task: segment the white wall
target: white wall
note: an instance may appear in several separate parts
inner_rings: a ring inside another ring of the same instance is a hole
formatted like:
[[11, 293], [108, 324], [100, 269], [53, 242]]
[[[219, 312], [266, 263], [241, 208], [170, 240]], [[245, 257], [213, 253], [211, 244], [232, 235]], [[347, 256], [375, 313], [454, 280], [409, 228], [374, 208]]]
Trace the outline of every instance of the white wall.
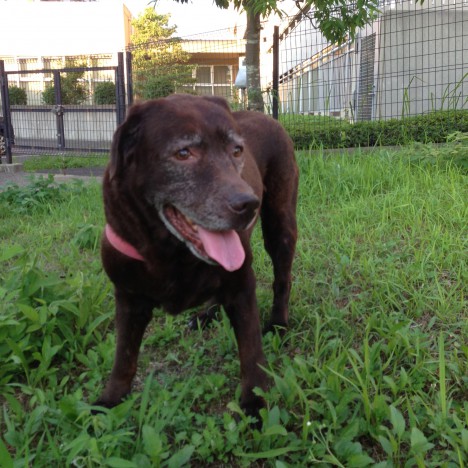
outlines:
[[[446, 110], [450, 108], [460, 108], [468, 102], [468, 47], [468, 4], [450, 3], [447, 7], [433, 6], [418, 10], [398, 8], [391, 10], [386, 10], [381, 20], [380, 37], [380, 58], [377, 88], [377, 118], [386, 118], [397, 117], [403, 114], [414, 115], [435, 110]], [[458, 100], [448, 98], [458, 96]]]
[[82, 55], [106, 53], [123, 50], [125, 46], [125, 31], [127, 19], [125, 19], [123, 0], [106, 0], [98, 2], [31, 2], [24, 0], [0, 1], [0, 56], [18, 56], [29, 57], [63, 55]]

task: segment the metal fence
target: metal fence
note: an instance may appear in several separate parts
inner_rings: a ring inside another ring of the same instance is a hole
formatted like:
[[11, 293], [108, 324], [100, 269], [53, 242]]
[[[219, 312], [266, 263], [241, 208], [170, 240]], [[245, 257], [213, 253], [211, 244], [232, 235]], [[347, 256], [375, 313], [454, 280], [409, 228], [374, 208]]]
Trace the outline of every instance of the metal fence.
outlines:
[[[65, 57], [57, 58], [43, 57], [39, 60], [12, 59], [10, 63], [0, 61], [2, 105], [0, 114], [11, 122], [12, 134], [8, 140], [14, 153], [41, 154], [65, 154], [106, 152], [110, 147], [112, 136], [119, 122], [124, 119], [126, 106], [130, 105], [136, 100], [155, 98], [178, 92], [225, 97], [235, 108], [242, 108], [246, 104], [243, 91], [235, 87], [235, 80], [246, 49], [242, 31], [220, 30], [189, 37], [145, 44], [139, 47], [132, 47], [124, 53], [93, 57]], [[173, 63], [170, 59], [177, 48], [184, 49]], [[111, 100], [103, 102], [103, 95]]]
[[[386, 121], [446, 110], [468, 110], [468, 0], [427, 0], [421, 5], [408, 1], [384, 2], [374, 23], [359, 31], [355, 40], [339, 45], [328, 43], [314, 26], [307, 12], [285, 18], [278, 27], [275, 41], [271, 21], [263, 25], [261, 62], [263, 94], [266, 113], [274, 114], [274, 103], [280, 119], [290, 132], [309, 131], [326, 126], [351, 125], [361, 122]], [[236, 86], [236, 79], [242, 70], [245, 53], [244, 27], [226, 29], [184, 38], [145, 44], [122, 53], [89, 57], [42, 57], [39, 63], [17, 58], [9, 64], [8, 59], [0, 62], [3, 119], [0, 123], [0, 138], [9, 131], [5, 119], [10, 119], [10, 143], [14, 142], [14, 152], [50, 153], [107, 151], [117, 124], [123, 120], [126, 107], [135, 99], [158, 97], [175, 92], [225, 96], [235, 109], [247, 107], [247, 98], [243, 87]], [[167, 59], [176, 49], [179, 53], [174, 63]]]
[[302, 14], [289, 18], [280, 30], [279, 98], [280, 104], [280, 113], [291, 118], [298, 115], [329, 116], [355, 122], [370, 120], [385, 120], [412, 116], [436, 111], [468, 109], [468, 0], [426, 0], [422, 5], [403, 0], [382, 2], [380, 12], [374, 23], [362, 29], [354, 40], [338, 46], [328, 43], [314, 27], [309, 15]]
[[116, 66], [99, 64], [99, 60], [91, 58], [92, 65], [89, 57], [73, 57], [48, 59], [46, 63], [49, 67], [40, 69], [37, 59], [21, 60], [19, 70], [6, 70], [4, 61], [0, 64], [2, 104], [4, 142], [4, 152], [11, 159], [11, 148], [14, 144], [15, 153], [46, 153], [51, 154], [69, 152], [94, 153], [108, 151], [113, 133], [116, 127], [125, 117], [125, 90], [123, 54], [118, 54]]
[[[225, 97], [234, 107], [244, 106], [242, 93], [234, 84], [245, 53], [245, 41], [243, 37], [243, 29], [232, 28], [204, 33], [182, 38], [151, 42], [143, 45], [131, 47], [133, 76], [133, 90], [135, 99], [157, 98], [175, 92], [187, 93], [199, 95], [213, 95]], [[171, 56], [176, 57], [176, 61], [171, 62]]]

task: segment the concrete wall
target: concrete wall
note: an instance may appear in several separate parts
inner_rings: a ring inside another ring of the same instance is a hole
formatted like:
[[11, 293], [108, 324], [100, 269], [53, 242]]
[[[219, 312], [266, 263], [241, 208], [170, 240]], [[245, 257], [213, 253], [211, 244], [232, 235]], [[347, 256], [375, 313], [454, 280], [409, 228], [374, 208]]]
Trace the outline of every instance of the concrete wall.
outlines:
[[[65, 140], [71, 141], [96, 142], [110, 142], [117, 126], [115, 106], [106, 106], [81, 106], [74, 109], [80, 109], [80, 112], [73, 111], [73, 107], [65, 108], [64, 118]], [[28, 106], [28, 110], [33, 110], [34, 112], [21, 110], [16, 106], [12, 106], [12, 122], [15, 133], [16, 144], [28, 144], [32, 139], [37, 145], [41, 142], [57, 141], [56, 113], [51, 112], [51, 106]], [[98, 109], [102, 112], [92, 112], [91, 109]]]

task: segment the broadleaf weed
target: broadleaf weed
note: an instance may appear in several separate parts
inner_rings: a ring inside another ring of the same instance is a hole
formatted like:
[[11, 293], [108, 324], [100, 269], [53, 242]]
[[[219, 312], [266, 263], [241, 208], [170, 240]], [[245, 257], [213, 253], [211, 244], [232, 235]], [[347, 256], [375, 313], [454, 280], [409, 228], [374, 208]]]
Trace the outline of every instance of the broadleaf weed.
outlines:
[[[277, 334], [265, 336], [264, 344], [272, 386], [262, 394], [268, 404], [261, 414], [263, 429], [253, 430], [239, 408], [238, 364], [235, 337], [225, 315], [208, 330], [189, 333], [186, 329], [187, 317], [168, 317], [157, 312], [143, 344], [138, 375], [133, 394], [118, 407], [95, 415], [89, 411], [112, 364], [115, 343], [111, 286], [101, 269], [96, 249], [104, 221], [98, 185], [58, 185], [46, 180], [0, 193], [1, 216], [0, 235], [0, 466], [181, 466], [315, 466], [463, 466], [468, 455], [468, 405], [466, 401], [468, 344], [467, 311], [467, 175], [455, 159], [463, 160], [465, 135], [458, 135], [445, 147], [414, 147], [402, 153], [382, 152], [348, 155], [298, 154], [302, 178], [298, 210], [300, 233], [293, 280], [290, 327], [282, 341]], [[261, 315], [268, 317], [271, 300], [271, 265], [263, 250], [260, 229], [256, 229], [253, 241]]]

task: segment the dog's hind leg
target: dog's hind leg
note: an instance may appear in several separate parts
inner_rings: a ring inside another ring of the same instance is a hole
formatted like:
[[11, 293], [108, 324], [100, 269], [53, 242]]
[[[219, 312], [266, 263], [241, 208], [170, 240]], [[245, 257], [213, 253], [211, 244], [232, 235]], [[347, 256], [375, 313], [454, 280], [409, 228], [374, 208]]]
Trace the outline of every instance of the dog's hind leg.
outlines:
[[276, 327], [283, 328], [288, 327], [289, 311], [289, 301], [292, 279], [291, 273], [297, 238], [297, 226], [296, 215], [298, 172], [294, 163], [289, 170], [281, 173], [275, 173], [270, 184], [267, 179], [265, 195], [263, 201], [261, 215], [262, 229], [265, 247], [272, 261], [274, 272], [273, 290], [274, 294], [273, 306], [269, 322], [265, 325], [264, 332], [273, 331]]
[[136, 373], [138, 357], [143, 335], [148, 324], [152, 317], [152, 313], [153, 307], [152, 303], [142, 296], [135, 296], [119, 291], [117, 288], [115, 293], [116, 305], [116, 318], [117, 346], [113, 368], [109, 379], [104, 390], [95, 405], [102, 406], [110, 408], [120, 403], [125, 396], [130, 393], [132, 381]]

